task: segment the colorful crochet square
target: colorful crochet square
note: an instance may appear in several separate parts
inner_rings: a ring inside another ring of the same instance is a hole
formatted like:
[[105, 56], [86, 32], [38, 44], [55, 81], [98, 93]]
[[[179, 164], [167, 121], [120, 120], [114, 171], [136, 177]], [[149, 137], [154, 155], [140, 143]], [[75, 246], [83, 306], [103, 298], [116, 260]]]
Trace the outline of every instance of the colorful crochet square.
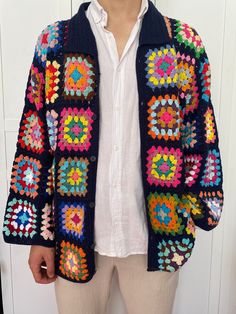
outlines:
[[191, 27], [187, 24], [178, 20], [177, 20], [175, 24], [175, 31], [176, 35], [174, 36], [180, 44], [184, 44], [186, 48], [187, 47], [194, 50], [196, 54], [197, 59], [198, 58], [204, 53], [205, 49], [201, 39], [199, 35], [193, 27]]
[[197, 84], [197, 80], [195, 72], [195, 59], [190, 57], [189, 55], [181, 54], [179, 52], [177, 53], [178, 65], [179, 78], [178, 81], [178, 87], [180, 91], [180, 98], [185, 100], [185, 104], [183, 108], [183, 113], [184, 115], [194, 111], [198, 107], [199, 101], [199, 94]]
[[6, 236], [11, 236], [23, 238], [33, 238], [37, 233], [36, 229], [37, 215], [37, 211], [34, 205], [26, 200], [24, 200], [13, 198], [8, 202], [4, 222], [3, 231]]
[[182, 219], [178, 214], [176, 209], [178, 205], [179, 201], [178, 195], [176, 194], [171, 195], [170, 193], [164, 194], [165, 193], [160, 193], [154, 192], [156, 193], [150, 193], [147, 198], [148, 202], [148, 211], [153, 231], [157, 233], [163, 234], [164, 233], [168, 235], [171, 234], [171, 235], [182, 234], [185, 227]]
[[92, 120], [93, 113], [89, 108], [85, 109], [83, 108], [77, 109], [79, 108], [73, 108], [69, 107], [65, 108], [61, 111], [61, 118], [59, 130], [59, 141], [58, 145], [62, 151], [67, 150], [72, 151], [70, 150], [79, 151], [88, 151], [91, 144], [90, 142], [91, 136], [92, 127], [93, 119]]
[[47, 186], [46, 191], [48, 195], [53, 195], [53, 194], [55, 190], [55, 179], [54, 181], [55, 175], [55, 159], [53, 159], [53, 161], [52, 165], [49, 169], [48, 171], [47, 182]]
[[197, 135], [196, 124], [196, 120], [191, 120], [193, 121], [187, 121], [182, 123], [181, 129], [182, 139], [183, 148], [189, 149], [190, 148], [194, 148], [197, 142]]
[[88, 166], [89, 162], [87, 158], [81, 158], [74, 157], [73, 159], [70, 157], [66, 159], [62, 157], [59, 163], [58, 187], [58, 191], [62, 196], [66, 195], [70, 196], [72, 195], [77, 196], [85, 196], [87, 192], [87, 178]]
[[183, 161], [182, 158], [182, 153], [179, 148], [175, 149], [172, 147], [170, 150], [167, 146], [163, 148], [160, 146], [157, 147], [153, 146], [148, 150], [147, 163], [147, 169], [146, 173], [148, 174], [147, 180], [151, 185], [153, 184], [157, 186], [159, 185], [164, 186], [171, 187], [171, 186], [175, 187], [180, 184], [181, 170], [182, 169], [181, 165]]
[[185, 174], [186, 178], [185, 180], [185, 184], [190, 187], [196, 183], [197, 181], [200, 170], [202, 157], [198, 154], [192, 154], [188, 155], [185, 155], [184, 159], [185, 169]]
[[40, 179], [39, 177], [40, 175], [41, 164], [39, 160], [33, 158], [28, 156], [27, 156], [22, 155], [22, 154], [15, 158], [15, 159], [12, 171], [11, 186], [12, 189], [17, 193], [17, 192], [23, 195], [30, 196], [28, 197], [34, 198], [38, 195], [38, 191], [39, 186], [38, 186]]
[[189, 201], [191, 205], [191, 214], [194, 220], [200, 219], [204, 217], [203, 208], [202, 204], [199, 198], [199, 195], [191, 192], [186, 193], [188, 194], [184, 194], [184, 198], [188, 200], [190, 200]]
[[30, 102], [30, 103], [34, 104], [37, 110], [38, 110], [43, 107], [43, 96], [45, 85], [44, 77], [43, 73], [40, 73], [38, 68], [36, 67], [32, 64], [31, 67], [30, 73], [30, 77], [27, 95], [27, 97]]
[[60, 24], [59, 22], [56, 22], [49, 25], [43, 30], [38, 38], [35, 51], [36, 58], [41, 62], [43, 66], [45, 66], [47, 57], [47, 53], [51, 52], [51, 51], [55, 52], [56, 51], [61, 47], [60, 40], [61, 35]]
[[168, 45], [159, 48], [149, 49], [145, 56], [146, 60], [145, 62], [147, 66], [145, 67], [147, 81], [147, 85], [154, 90], [157, 86], [159, 88], [164, 87], [168, 88], [170, 86], [174, 87], [177, 83], [178, 79], [176, 52], [174, 46]]
[[201, 62], [199, 70], [199, 72], [201, 76], [201, 82], [202, 94], [201, 92], [202, 99], [208, 102], [210, 100], [211, 94], [211, 71], [210, 67], [209, 60], [205, 58], [204, 61], [205, 62]]
[[56, 150], [57, 136], [58, 129], [57, 128], [58, 122], [57, 117], [58, 119], [58, 115], [56, 111], [54, 110], [50, 110], [52, 111], [47, 110], [46, 113], [46, 119], [48, 130], [49, 141], [51, 150], [54, 151]]
[[73, 99], [90, 100], [94, 97], [95, 93], [95, 74], [94, 61], [90, 56], [86, 56], [82, 54], [65, 54], [64, 69], [64, 97], [69, 99], [71, 98]]
[[214, 149], [213, 150], [209, 150], [208, 153], [205, 164], [204, 174], [201, 181], [200, 182], [201, 186], [209, 187], [209, 186], [213, 187], [214, 186], [219, 186], [221, 182], [221, 165], [220, 154], [218, 150]]
[[196, 238], [196, 227], [191, 214], [192, 204], [188, 198], [183, 194], [181, 195], [179, 203], [177, 207], [177, 212], [183, 216], [185, 220], [187, 220], [186, 224], [185, 231], [188, 235], [192, 235], [192, 237]]
[[87, 263], [86, 254], [83, 249], [82, 247], [79, 247], [67, 241], [67, 242], [63, 240], [60, 245], [61, 247], [60, 264], [59, 268], [62, 274], [67, 277], [73, 279], [71, 280], [81, 281], [86, 280], [86, 279], [89, 275]]
[[208, 107], [205, 113], [204, 112], [205, 124], [205, 137], [206, 143], [215, 143], [216, 139], [216, 128], [214, 112], [212, 108]]
[[170, 95], [165, 95], [165, 97], [159, 96], [157, 99], [154, 95], [148, 103], [149, 108], [148, 111], [149, 116], [148, 117], [148, 121], [150, 121], [148, 125], [149, 129], [148, 134], [154, 139], [176, 140], [180, 138], [180, 111], [179, 100], [177, 96], [173, 95], [169, 96]]
[[220, 191], [212, 191], [214, 192], [206, 191], [201, 191], [199, 195], [202, 200], [206, 203], [208, 210], [209, 208], [208, 215], [208, 225], [210, 226], [214, 226], [218, 225], [222, 212], [223, 204], [224, 196], [223, 198], [223, 193]]
[[20, 144], [22, 148], [26, 148], [28, 151], [32, 151], [38, 153], [42, 153], [44, 150], [44, 125], [40, 118], [39, 117], [37, 112], [35, 111], [29, 110], [28, 112], [24, 113], [21, 124], [20, 128], [19, 133], [18, 143]]
[[55, 237], [54, 228], [55, 226], [53, 216], [53, 209], [51, 204], [48, 204], [46, 203], [44, 208], [42, 210], [42, 223], [40, 235], [42, 236], [44, 240], [49, 240], [53, 241]]
[[63, 203], [65, 202], [61, 203], [59, 207], [60, 211], [59, 216], [60, 214], [59, 223], [59, 228], [62, 233], [71, 237], [77, 240], [83, 241], [84, 239], [84, 223], [86, 208], [85, 204], [81, 203]]
[[46, 72], [45, 76], [46, 76], [45, 82], [46, 80], [45, 93], [46, 104], [54, 103], [55, 101], [59, 96], [57, 92], [58, 92], [59, 88], [58, 83], [59, 85], [59, 80], [60, 70], [59, 72], [60, 64], [56, 61], [54, 60], [53, 62], [49, 61], [46, 62]]
[[164, 239], [160, 240], [160, 241], [157, 246], [158, 252], [158, 261], [159, 269], [162, 270], [166, 271], [173, 272], [177, 270], [190, 258], [194, 245], [195, 239], [193, 238], [186, 237], [179, 240], [174, 240], [168, 239], [168, 242]]

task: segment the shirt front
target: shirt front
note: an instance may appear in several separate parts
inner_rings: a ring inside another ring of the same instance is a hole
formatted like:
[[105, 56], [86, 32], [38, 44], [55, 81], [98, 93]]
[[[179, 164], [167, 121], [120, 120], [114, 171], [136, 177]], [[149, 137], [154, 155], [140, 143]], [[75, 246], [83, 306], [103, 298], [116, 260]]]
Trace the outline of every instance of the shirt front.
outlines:
[[86, 12], [87, 17], [96, 40], [100, 70], [100, 114], [99, 145], [96, 186], [95, 229], [95, 250], [104, 255], [123, 257], [133, 254], [147, 253], [147, 241], [148, 233], [145, 212], [145, 205], [141, 175], [139, 122], [138, 101], [138, 93], [135, 63], [139, 37], [139, 33], [143, 17], [148, 7], [148, 0], [142, 0], [140, 11], [135, 24], [131, 32], [120, 59], [118, 53], [114, 34], [106, 29], [108, 16], [106, 12], [97, 0], [92, 0]]

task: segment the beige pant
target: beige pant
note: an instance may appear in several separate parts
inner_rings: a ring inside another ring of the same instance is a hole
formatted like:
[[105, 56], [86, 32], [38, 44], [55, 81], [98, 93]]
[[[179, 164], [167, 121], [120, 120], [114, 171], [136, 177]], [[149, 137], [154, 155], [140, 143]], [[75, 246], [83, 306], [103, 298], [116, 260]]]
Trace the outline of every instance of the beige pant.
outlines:
[[120, 290], [127, 308], [128, 314], [171, 314], [178, 282], [180, 269], [175, 272], [155, 271], [148, 272], [146, 269], [147, 255], [143, 254], [134, 254], [123, 258], [101, 255], [95, 251], [95, 262], [97, 267], [97, 271], [89, 282], [83, 283], [76, 283], [68, 281], [58, 276], [54, 283], [56, 298], [59, 314], [105, 314], [107, 302], [110, 294], [110, 288], [113, 272], [116, 267], [117, 270]]

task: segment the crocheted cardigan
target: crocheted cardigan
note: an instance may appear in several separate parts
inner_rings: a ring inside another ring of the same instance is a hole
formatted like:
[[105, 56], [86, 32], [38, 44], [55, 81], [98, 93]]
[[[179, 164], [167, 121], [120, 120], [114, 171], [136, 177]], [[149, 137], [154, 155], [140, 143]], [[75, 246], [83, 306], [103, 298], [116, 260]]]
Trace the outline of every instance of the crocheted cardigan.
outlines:
[[[45, 27], [38, 36], [26, 87], [24, 107], [19, 127], [18, 137], [3, 225], [3, 236], [6, 243], [55, 247], [55, 266], [56, 274], [70, 281], [84, 283], [92, 279], [97, 270], [94, 257], [94, 216], [96, 212], [95, 198], [99, 140], [99, 85], [100, 73], [96, 41], [85, 12], [90, 2], [81, 4], [77, 13], [70, 19], [57, 21]], [[141, 166], [148, 230], [147, 271], [161, 271], [174, 272], [185, 264], [190, 257], [194, 246], [197, 227], [208, 232], [217, 226], [221, 217], [223, 202], [223, 178], [217, 126], [211, 98], [211, 76], [209, 60], [200, 36], [194, 28], [182, 21], [162, 15], [150, 0], [149, 7], [143, 19], [136, 58], [136, 74], [139, 98], [139, 117], [141, 148]]]

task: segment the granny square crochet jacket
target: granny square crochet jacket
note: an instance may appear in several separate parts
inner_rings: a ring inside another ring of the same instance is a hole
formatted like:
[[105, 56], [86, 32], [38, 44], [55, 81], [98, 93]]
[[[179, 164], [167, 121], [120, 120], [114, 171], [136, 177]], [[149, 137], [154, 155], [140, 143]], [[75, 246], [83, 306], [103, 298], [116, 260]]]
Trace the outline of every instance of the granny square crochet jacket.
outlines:
[[[38, 36], [25, 94], [25, 103], [20, 123], [17, 143], [3, 225], [3, 236], [6, 243], [55, 247], [55, 264], [56, 274], [70, 281], [84, 283], [92, 279], [96, 271], [94, 252], [94, 216], [96, 212], [95, 198], [99, 140], [99, 88], [100, 74], [96, 41], [85, 12], [91, 2], [83, 2], [78, 11], [71, 19], [57, 21], [47, 26]], [[148, 230], [147, 271], [163, 271], [174, 272], [185, 264], [190, 257], [194, 246], [197, 227], [209, 232], [219, 224], [223, 205], [222, 168], [218, 134], [214, 110], [211, 99], [211, 76], [209, 60], [200, 36], [194, 28], [182, 21], [162, 15], [150, 0], [149, 7], [143, 18], [136, 57], [136, 77], [138, 85], [140, 138], [141, 142], [141, 166]]]

